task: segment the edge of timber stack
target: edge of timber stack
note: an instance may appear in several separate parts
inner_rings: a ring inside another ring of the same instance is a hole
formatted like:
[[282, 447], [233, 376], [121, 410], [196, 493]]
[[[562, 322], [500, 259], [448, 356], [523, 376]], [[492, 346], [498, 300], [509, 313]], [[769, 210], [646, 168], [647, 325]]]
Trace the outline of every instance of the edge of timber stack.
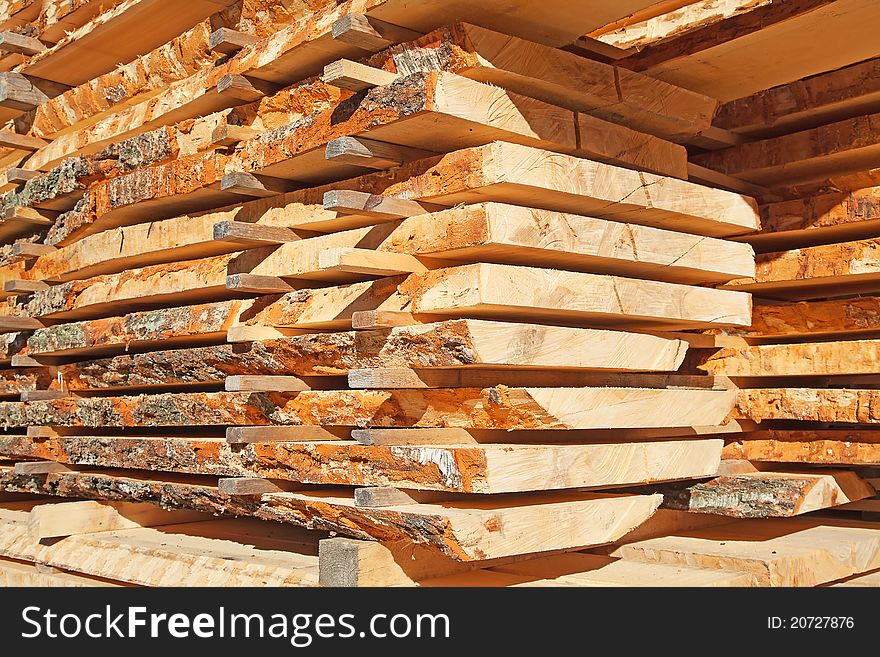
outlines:
[[[877, 13], [866, 0], [771, 2], [704, 18], [693, 3], [595, 0], [588, 11], [570, 2], [361, 0], [276, 3], [239, 0], [76, 2], [0, 3], [0, 491], [0, 585], [26, 586], [872, 586], [879, 566], [880, 390], [880, 202], [880, 97], [873, 83], [877, 42], [857, 39]], [[803, 60], [791, 55], [803, 34], [822, 23], [829, 39]]]

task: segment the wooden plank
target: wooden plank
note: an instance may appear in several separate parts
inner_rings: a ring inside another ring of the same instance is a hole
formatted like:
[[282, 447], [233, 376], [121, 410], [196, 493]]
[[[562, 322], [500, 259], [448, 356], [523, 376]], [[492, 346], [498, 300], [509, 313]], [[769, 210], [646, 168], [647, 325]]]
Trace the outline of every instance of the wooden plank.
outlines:
[[[315, 288], [307, 294], [300, 292], [296, 303], [278, 303], [263, 307], [252, 323], [280, 327], [334, 329], [350, 326], [350, 313], [368, 310], [407, 312], [423, 317], [424, 322], [453, 317], [539, 323], [560, 323], [626, 329], [632, 328], [672, 330], [745, 325], [750, 323], [750, 299], [745, 293], [602, 275], [495, 264], [470, 264], [401, 277], [327, 288]], [[298, 263], [284, 265], [279, 257], [282, 248], [258, 264], [259, 271], [278, 266], [295, 267]], [[268, 293], [285, 291], [275, 276], [270, 282], [247, 288]], [[304, 271], [288, 271], [287, 275], [320, 280], [322, 275], [318, 267], [310, 266]]]
[[[406, 489], [488, 494], [587, 487], [600, 488], [712, 476], [717, 472], [723, 441], [719, 439], [624, 443], [506, 445], [502, 444], [458, 445], [365, 445], [342, 439], [292, 442], [290, 432], [281, 440], [264, 440], [257, 436], [243, 443], [243, 452], [227, 440], [167, 437], [104, 437], [72, 435], [46, 439], [46, 444], [30, 447], [31, 452], [42, 452], [52, 448], [63, 458], [75, 462], [83, 459], [76, 452], [92, 444], [100, 447], [87, 457], [93, 464], [111, 468], [127, 468], [137, 464], [130, 452], [134, 448], [141, 453], [142, 464], [171, 473], [236, 475], [245, 481], [231, 484], [239, 495], [271, 492], [263, 484], [264, 478], [272, 478], [271, 486], [281, 486], [283, 481], [328, 485], [389, 486]], [[25, 451], [24, 439], [0, 438], [4, 452]], [[552, 467], [553, 462], [565, 464], [563, 468]], [[228, 490], [221, 482], [221, 493]]]
[[814, 586], [878, 568], [880, 557], [877, 544], [880, 539], [875, 525], [865, 523], [791, 518], [776, 520], [771, 526], [762, 520], [742, 520], [733, 525], [724, 525], [621, 545], [611, 555], [635, 561], [725, 568], [753, 574], [762, 586]]
[[756, 263], [756, 276], [752, 279], [741, 279], [725, 284], [727, 288], [747, 291], [766, 298], [795, 300], [812, 299], [876, 291], [880, 290], [880, 277], [875, 270], [876, 254], [880, 248], [880, 238], [856, 241], [758, 255]]
[[267, 96], [273, 95], [279, 87], [258, 79], [238, 74], [229, 74], [222, 77], [217, 84], [217, 93], [226, 101], [232, 101], [232, 104], [243, 104], [255, 102]]
[[876, 492], [873, 487], [855, 473], [847, 470], [825, 470], [818, 472], [787, 471], [750, 472], [733, 475], [723, 475], [707, 481], [683, 486], [671, 485], [653, 489], [664, 494], [664, 508], [676, 509], [699, 513], [708, 513], [739, 518], [768, 518], [790, 517], [834, 507], [873, 496]]
[[877, 80], [880, 73], [880, 58], [875, 58], [832, 70], [756, 93], [724, 104], [720, 107], [713, 122], [717, 126], [756, 138], [767, 138], [880, 111], [880, 85]]
[[295, 185], [287, 181], [269, 176], [256, 175], [241, 171], [233, 171], [224, 174], [220, 183], [220, 189], [225, 192], [243, 195], [243, 196], [260, 198], [267, 197], [290, 191], [295, 188]]
[[281, 293], [293, 291], [298, 288], [279, 277], [251, 274], [233, 274], [226, 277], [226, 282], [225, 287], [229, 290], [241, 293], [268, 294]]
[[368, 52], [378, 52], [398, 43], [415, 39], [421, 36], [418, 32], [387, 23], [367, 15], [356, 13], [349, 13], [333, 22], [331, 32], [333, 39], [347, 44]]
[[51, 211], [36, 208], [15, 206], [6, 208], [4, 215], [5, 222], [13, 222], [38, 226], [51, 226], [59, 213]]
[[754, 304], [753, 325], [748, 329], [736, 329], [730, 332], [750, 338], [767, 338], [775, 341], [809, 337], [813, 338], [838, 336], [844, 339], [852, 339], [866, 334], [880, 332], [880, 299], [874, 296], [864, 296], [839, 299], [791, 303], [785, 302], [762, 302]]
[[5, 178], [7, 183], [16, 185], [23, 184], [29, 180], [30, 180], [42, 174], [39, 172], [17, 167], [10, 167], [5, 170]]
[[225, 390], [229, 392], [294, 392], [306, 390], [310, 390], [311, 386], [301, 378], [293, 376], [284, 376], [236, 375], [227, 377], [225, 381]]
[[15, 464], [15, 473], [19, 475], [35, 475], [48, 474], [62, 472], [66, 472], [71, 469], [62, 463], [51, 461], [37, 461], [33, 462], [20, 462]]
[[[442, 427], [501, 429], [594, 429], [709, 426], [723, 424], [737, 399], [736, 390], [647, 389], [639, 388], [499, 388], [481, 389], [334, 391], [315, 390], [296, 393], [171, 393], [126, 397], [87, 397], [35, 402], [0, 402], [0, 417], [9, 428], [39, 424], [54, 426], [106, 426], [102, 417], [113, 417], [114, 426], [261, 425], [319, 424], [329, 426]], [[744, 408], [746, 395], [757, 391], [739, 391], [739, 417], [756, 420]]]
[[64, 390], [23, 390], [21, 393], [21, 402], [27, 402], [62, 399], [76, 397], [77, 395]]
[[774, 388], [744, 389], [739, 391], [735, 417], [760, 421], [767, 419], [776, 419], [874, 424], [880, 421], [877, 410], [880, 390], [866, 389], [837, 389], [793, 388]]
[[714, 375], [737, 377], [808, 376], [821, 376], [871, 374], [877, 373], [877, 363], [880, 358], [880, 340], [854, 340], [814, 343], [805, 343], [778, 345], [760, 345], [741, 348], [725, 348], [713, 354], [700, 364], [699, 368]]
[[134, 313], [126, 315], [38, 328], [28, 339], [28, 351], [36, 357], [66, 357], [73, 356], [88, 358], [121, 354], [131, 350], [146, 350], [224, 341], [228, 329], [238, 321], [241, 313], [250, 305], [249, 301], [234, 300], [201, 305], [174, 307]]
[[71, 536], [59, 541], [36, 542], [27, 532], [26, 522], [8, 517], [3, 524], [3, 540], [0, 544], [0, 552], [12, 559], [42, 562], [49, 569], [62, 569], [82, 574], [98, 585], [107, 580], [142, 586], [246, 586], [251, 585], [316, 586], [318, 563], [316, 541], [326, 534], [252, 519], [220, 519], [166, 526], [137, 528]]
[[323, 441], [348, 438], [350, 433], [346, 428], [330, 427], [323, 427], [315, 425], [305, 425], [303, 426], [279, 427], [264, 426], [246, 427], [227, 427], [226, 432], [226, 442], [233, 444], [243, 444], [277, 442]]
[[226, 27], [221, 27], [210, 34], [208, 41], [208, 46], [212, 51], [224, 54], [231, 55], [237, 54], [241, 50], [260, 42], [259, 37], [245, 33]]
[[221, 124], [213, 130], [211, 138], [211, 144], [218, 146], [229, 147], [258, 136], [260, 132], [252, 127], [227, 124]]
[[25, 134], [20, 134], [7, 130], [0, 130], [0, 147], [32, 152], [40, 149], [49, 144], [45, 140]]
[[346, 587], [389, 586], [411, 586], [430, 578], [461, 573], [466, 573], [482, 566], [482, 562], [471, 563], [456, 561], [442, 553], [408, 541], [380, 543], [373, 541], [336, 537], [319, 541], [319, 579], [321, 586]]
[[25, 112], [33, 110], [47, 100], [48, 96], [42, 91], [29, 79], [20, 73], [16, 72], [0, 72], [0, 119], [7, 121], [20, 115]]
[[32, 242], [17, 242], [12, 245], [11, 254], [11, 259], [18, 260], [34, 259], [52, 252], [57, 249], [54, 246]]
[[241, 248], [249, 247], [270, 246], [300, 239], [299, 235], [293, 231], [284, 227], [258, 224], [242, 221], [222, 221], [213, 225], [213, 237], [214, 241], [231, 242], [241, 246]]
[[375, 87], [394, 83], [399, 78], [397, 74], [349, 60], [342, 59], [331, 63], [325, 66], [321, 80], [330, 85], [355, 92], [363, 91]]
[[[714, 237], [722, 237], [752, 232], [758, 227], [757, 207], [753, 200], [738, 194], [559, 154], [510, 143], [493, 143], [485, 146], [457, 151], [424, 163], [401, 167], [398, 183], [384, 185], [383, 195], [450, 206], [488, 201], [502, 202], [561, 212], [567, 212]], [[337, 230], [339, 217], [316, 216], [302, 219], [289, 227], [313, 230]], [[385, 174], [373, 174], [362, 179], [364, 183]], [[347, 214], [342, 219], [350, 225], [351, 215]], [[569, 172], [563, 176], [559, 174], [560, 166]]]
[[[874, 44], [864, 40], [869, 38], [866, 26], [875, 22], [880, 15], [875, 4], [861, 0], [792, 0], [782, 3], [774, 2], [748, 12], [744, 12], [673, 39], [662, 41], [618, 62], [621, 65], [724, 101], [745, 97], [753, 93], [871, 58], [880, 54]], [[824, 38], [807, 52], [803, 51], [802, 34], [820, 33]]]
[[[378, 250], [407, 253], [416, 256], [454, 260], [461, 262], [490, 262], [538, 265], [568, 270], [636, 276], [673, 282], [694, 283], [722, 282], [741, 272], [754, 272], [754, 256], [751, 250], [727, 241], [695, 236], [642, 226], [504, 204], [485, 203], [449, 209], [407, 218], [379, 245]], [[540, 233], [534, 230], [535, 225], [541, 226]]]
[[21, 54], [27, 56], [31, 56], [43, 52], [48, 48], [38, 39], [14, 32], [4, 31], [0, 33], [0, 52]]
[[763, 252], [790, 249], [876, 237], [880, 228], [880, 187], [869, 187], [855, 191], [831, 193], [766, 204], [761, 207], [762, 232], [742, 238]]
[[746, 459], [750, 461], [826, 465], [880, 465], [880, 433], [869, 429], [851, 429], [789, 430], [767, 430], [747, 432], [740, 436], [733, 436], [725, 447], [724, 454], [725, 459]]
[[880, 113], [847, 119], [794, 133], [739, 145], [725, 150], [694, 156], [691, 161], [699, 165], [764, 186], [782, 184], [789, 185], [823, 179], [827, 176], [862, 170], [874, 165], [879, 155]]
[[309, 332], [295, 329], [290, 329], [283, 327], [278, 328], [274, 327], [255, 325], [239, 325], [230, 327], [227, 333], [227, 342], [232, 343], [242, 343], [258, 341], [279, 339], [287, 336], [296, 335]]
[[19, 280], [6, 280], [3, 286], [3, 291], [11, 293], [30, 294], [50, 289], [49, 285], [41, 281]]
[[28, 531], [38, 540], [140, 527], [194, 522], [211, 517], [196, 512], [183, 510], [166, 510], [154, 505], [134, 503], [83, 501], [43, 504], [34, 507], [28, 515]]
[[355, 506], [366, 508], [377, 508], [410, 504], [416, 504], [420, 502], [429, 502], [442, 501], [449, 497], [441, 493], [439, 495], [414, 491], [406, 492], [398, 488], [387, 486], [376, 486], [364, 488], [355, 488], [354, 493]]
[[592, 386], [699, 389], [731, 390], [734, 386], [724, 377], [642, 374], [612, 374], [592, 372], [472, 369], [357, 368], [348, 372], [348, 386], [353, 389], [417, 389], [440, 388], [475, 388], [495, 385], [543, 387], [573, 387]]
[[378, 251], [369, 249], [349, 248], [334, 248], [321, 251], [318, 255], [318, 269], [323, 272], [334, 271], [372, 276], [392, 276], [400, 274], [425, 272], [429, 269], [416, 257], [410, 254]]
[[237, 477], [233, 478], [221, 478], [218, 482], [218, 490], [221, 495], [238, 496], [242, 496], [261, 495], [267, 493], [273, 493], [282, 492], [293, 489], [285, 484], [280, 484], [264, 479], [258, 478]]
[[[579, 315], [595, 324], [605, 323], [601, 315], [616, 315], [615, 326], [656, 324], [686, 326], [715, 324], [750, 324], [749, 298], [745, 297], [723, 297], [717, 294], [722, 291], [675, 284], [615, 277], [499, 265], [480, 264], [442, 270], [444, 278], [423, 294], [413, 299], [412, 310], [417, 313], [434, 314], [466, 314], [473, 317], [522, 318], [528, 316], [553, 317], [574, 319]], [[578, 289], [578, 300], [564, 308], [553, 308], [566, 291]], [[649, 308], [648, 300], [658, 302]]]
[[26, 331], [44, 328], [46, 325], [43, 321], [28, 317], [0, 317], [0, 330], [7, 332]]
[[423, 323], [411, 313], [400, 311], [390, 311], [368, 310], [353, 312], [351, 316], [351, 327], [355, 330], [365, 330], [391, 328], [418, 325]]
[[[595, 524], [588, 532], [593, 538], [583, 534], [585, 526], [576, 530], [558, 515], [562, 508], [549, 499], [544, 504], [506, 508], [497, 508], [495, 504], [488, 504], [503, 527], [519, 520], [525, 526], [530, 524], [529, 517], [534, 513], [546, 513], [545, 520], [553, 519], [563, 531], [554, 537], [546, 534], [542, 537], [532, 535], [529, 540], [521, 540], [517, 548], [503, 532], [493, 532], [495, 536], [473, 526], [474, 533], [470, 539], [463, 540], [452, 549], [444, 549], [445, 553], [464, 561], [476, 559], [483, 560], [556, 549], [565, 544], [597, 541]], [[442, 506], [425, 504], [394, 507], [383, 509], [364, 509], [362, 513], [393, 518], [400, 514], [401, 519], [409, 520], [407, 514], [418, 509], [427, 514], [440, 510]], [[450, 521], [450, 531], [457, 537], [471, 523], [466, 520], [469, 514], [475, 521], [477, 514], [463, 509], [449, 509], [446, 514]], [[613, 499], [616, 505], [635, 503], [635, 498], [598, 498], [582, 504], [591, 506], [598, 516], [610, 521], [608, 515]], [[609, 532], [599, 530], [600, 534], [618, 533], [620, 524], [630, 524], [632, 519], [619, 517], [610, 524], [616, 527]], [[640, 500], [639, 505], [650, 504], [647, 500]], [[645, 513], [641, 511], [637, 514], [641, 516]]]
[[351, 137], [341, 137], [332, 140], [327, 143], [325, 154], [326, 159], [332, 162], [373, 169], [384, 169], [398, 166], [405, 162], [430, 156], [429, 152], [363, 138]]
[[170, 264], [151, 265], [126, 271], [119, 274], [105, 274], [80, 281], [75, 280], [57, 285], [49, 291], [36, 293], [29, 297], [16, 299], [16, 305], [12, 311], [22, 320], [31, 317], [49, 317], [68, 320], [92, 319], [164, 305], [183, 305], [214, 300], [219, 301], [236, 297], [236, 292], [226, 289], [226, 269], [234, 254], [230, 254]]
[[325, 193], [323, 200], [323, 206], [325, 210], [339, 213], [343, 215], [355, 215], [351, 226], [343, 226], [342, 222], [337, 222], [342, 229], [351, 228], [356, 228], [377, 223], [374, 219], [385, 220], [401, 219], [443, 209], [442, 206], [407, 199], [384, 196], [351, 190], [333, 190]]

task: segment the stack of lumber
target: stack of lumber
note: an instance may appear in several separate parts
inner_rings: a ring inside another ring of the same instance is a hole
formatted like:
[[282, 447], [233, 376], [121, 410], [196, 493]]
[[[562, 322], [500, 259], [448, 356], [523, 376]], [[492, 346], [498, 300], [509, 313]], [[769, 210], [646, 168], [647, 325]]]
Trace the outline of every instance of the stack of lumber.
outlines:
[[[805, 57], [775, 59], [788, 45], [776, 37], [763, 77], [719, 79], [696, 66], [678, 71], [694, 77], [688, 86], [724, 100], [713, 120], [713, 130], [730, 135], [729, 143], [691, 150], [690, 166], [709, 170], [725, 188], [750, 189], [760, 205], [761, 231], [732, 239], [752, 245], [757, 253], [757, 275], [727, 282], [721, 288], [749, 292], [755, 297], [751, 327], [708, 332], [705, 343], [692, 350], [690, 365], [711, 376], [728, 378], [740, 389], [735, 416], [761, 423], [753, 430], [727, 436], [721, 478], [667, 493], [668, 506], [694, 510], [731, 506], [721, 493], [751, 498], [753, 504], [791, 508], [798, 515], [828, 507], [820, 522], [834, 524], [832, 545], [845, 546], [842, 525], [855, 537], [875, 528], [880, 503], [869, 491], [877, 483], [878, 447], [878, 320], [880, 271], [875, 253], [880, 235], [877, 168], [880, 164], [877, 80], [880, 51], [863, 51], [860, 45], [839, 48], [834, 58], [813, 58], [813, 48], [803, 50]], [[732, 36], [731, 49], [769, 38], [774, 29], [802, 39], [808, 24], [825, 19], [820, 49], [846, 35], [844, 27], [878, 9], [875, 3], [777, 3], [723, 23], [698, 29], [676, 53], [673, 40], [628, 57], [645, 65], [635, 67], [684, 84], [672, 70], [688, 59], [716, 62], [713, 34]], [[614, 554], [628, 558], [698, 565], [753, 552], [722, 540], [746, 541], [751, 528], [741, 524], [743, 534], [687, 533], [619, 546]], [[837, 580], [839, 572], [819, 580], [817, 566], [768, 573], [772, 584], [801, 585]], [[809, 495], [785, 498], [778, 481], [746, 488], [745, 476], [766, 479], [771, 471], [812, 490]], [[755, 533], [786, 527], [781, 523], [755, 525]], [[818, 529], [792, 525], [815, 534], [813, 545], [825, 544]]]
[[[10, 2], [5, 26], [42, 44], [9, 60], [3, 109], [6, 182], [0, 275], [6, 299], [0, 309], [0, 491], [0, 571], [9, 583], [165, 585], [819, 585], [880, 569], [880, 529], [865, 519], [814, 513], [872, 498], [871, 474], [846, 467], [871, 461], [825, 460], [817, 471], [809, 459], [761, 457], [750, 445], [770, 445], [790, 421], [811, 420], [801, 443], [822, 440], [817, 422], [870, 422], [870, 391], [832, 388], [826, 377], [866, 371], [815, 371], [845, 352], [800, 360], [760, 352], [764, 348], [845, 350], [837, 340], [808, 345], [759, 328], [772, 301], [852, 294], [871, 282], [870, 239], [844, 245], [848, 258], [805, 257], [803, 266], [763, 253], [779, 236], [781, 205], [835, 162], [863, 166], [871, 146], [836, 144], [822, 162], [756, 161], [757, 130], [735, 120], [737, 102], [647, 64], [664, 40], [634, 55], [582, 36], [640, 13], [654, 1], [594, 1], [587, 12], [566, 2], [356, 0], [318, 3], [205, 0], [186, 4], [149, 0], [85, 3], [66, 13], [48, 0], [24, 15]], [[866, 369], [875, 352], [861, 340], [845, 363]], [[810, 223], [789, 236], [827, 250]], [[810, 389], [788, 386], [794, 376], [823, 380]], [[741, 541], [740, 552], [712, 552], [729, 540]], [[845, 547], [853, 557], [828, 568]], [[703, 27], [754, 15], [761, 7]]]

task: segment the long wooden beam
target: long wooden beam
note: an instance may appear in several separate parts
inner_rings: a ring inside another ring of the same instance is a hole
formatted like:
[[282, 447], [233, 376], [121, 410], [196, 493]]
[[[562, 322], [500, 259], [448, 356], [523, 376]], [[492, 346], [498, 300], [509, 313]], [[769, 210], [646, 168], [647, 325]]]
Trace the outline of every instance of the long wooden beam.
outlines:
[[753, 305], [753, 321], [750, 328], [730, 330], [735, 334], [750, 338], [771, 339], [775, 341], [812, 337], [849, 339], [880, 332], [880, 298], [873, 296], [863, 296], [819, 301], [785, 302], [760, 302]]
[[759, 138], [766, 138], [810, 128], [856, 116], [870, 114], [880, 111], [880, 57], [865, 61], [762, 91], [724, 104], [720, 107], [713, 121], [714, 126]]
[[713, 476], [718, 470], [723, 440], [715, 439], [576, 445], [457, 445], [367, 446], [351, 441], [267, 442], [234, 447], [224, 440], [195, 438], [63, 436], [37, 442], [26, 438], [0, 437], [0, 454], [29, 458], [51, 457], [62, 463], [127, 469], [136, 467], [159, 471], [232, 477], [256, 477], [323, 485], [390, 486], [406, 489], [488, 494], [587, 487], [598, 488]]
[[772, 186], [779, 184], [791, 185], [822, 179], [830, 175], [859, 171], [874, 165], [880, 154], [880, 114], [872, 114], [847, 119], [815, 128], [758, 141], [746, 143], [727, 149], [692, 157], [694, 163], [759, 185]]
[[350, 328], [352, 313], [360, 311], [402, 311], [435, 321], [439, 318], [464, 317], [547, 323], [575, 323], [588, 326], [613, 326], [617, 328], [700, 328], [712, 326], [744, 326], [750, 323], [750, 297], [742, 293], [675, 284], [582, 273], [493, 264], [473, 264], [369, 282], [292, 292], [273, 303], [263, 305], [248, 323], [299, 328]]
[[[722, 237], [751, 232], [758, 228], [757, 206], [751, 198], [734, 193], [549, 152], [515, 144], [495, 143], [485, 146], [457, 151], [433, 160], [402, 167], [396, 181], [390, 182], [386, 178], [381, 191], [383, 195], [451, 206], [490, 200], [522, 205], [527, 197], [529, 207], [592, 216], [714, 237]], [[305, 216], [290, 227], [319, 230], [337, 230], [339, 225], [352, 226], [352, 216], [340, 218], [330, 212], [311, 217]], [[375, 174], [356, 181], [364, 186], [379, 178]], [[350, 184], [339, 184], [336, 189], [353, 189], [354, 180]], [[562, 165], [569, 173], [561, 178], [557, 172]], [[286, 197], [288, 202], [297, 200], [296, 194]]]
[[33, 425], [76, 426], [299, 425], [413, 427], [450, 427], [500, 429], [578, 429], [706, 426], [724, 424], [737, 398], [735, 390], [710, 390], [621, 388], [508, 388], [501, 386], [482, 389], [362, 390], [321, 391], [315, 390], [296, 393], [172, 393], [127, 397], [86, 397], [27, 402], [0, 402], [0, 417], [8, 428]]
[[[376, 508], [358, 508], [347, 491], [330, 489], [315, 493], [285, 493], [232, 497], [219, 495], [215, 480], [201, 478], [190, 481], [169, 481], [99, 473], [70, 473], [49, 478], [16, 477], [11, 468], [1, 468], [0, 487], [6, 490], [39, 490], [46, 493], [101, 499], [108, 496], [133, 501], [150, 501], [172, 507], [263, 518], [369, 540], [392, 541], [404, 540], [431, 548], [459, 561], [476, 561], [530, 553], [583, 548], [614, 542], [644, 522], [655, 512], [661, 501], [660, 495], [604, 495], [592, 493], [557, 493], [540, 497], [496, 496], [489, 502], [451, 505], [421, 504]], [[536, 531], [548, 522], [558, 529], [554, 532]], [[504, 527], [516, 527], [519, 531], [505, 532]], [[522, 541], [523, 531], [527, 532], [528, 540]]]
[[556, 370], [598, 369], [616, 371], [674, 371], [680, 366], [687, 349], [685, 343], [644, 334], [474, 320], [451, 320], [442, 323], [396, 328], [389, 331], [362, 331], [338, 333], [317, 333], [242, 345], [219, 345], [121, 355], [102, 360], [85, 361], [58, 367], [59, 381], [69, 390], [125, 386], [173, 385], [197, 382], [222, 383], [229, 375], [273, 375], [280, 371], [297, 376], [342, 376], [352, 369], [368, 367], [478, 367], [552, 368]]
[[768, 420], [799, 420], [806, 421], [874, 424], [880, 422], [880, 390], [835, 388], [830, 389], [812, 388], [765, 388], [740, 390], [737, 398], [735, 417], [757, 421]]
[[880, 187], [869, 187], [849, 192], [830, 193], [761, 205], [761, 232], [741, 238], [763, 252], [789, 249], [876, 237], [880, 232]]
[[28, 353], [33, 356], [74, 357], [92, 357], [124, 352], [130, 349], [165, 349], [176, 346], [224, 341], [227, 330], [239, 322], [242, 312], [249, 308], [251, 302], [246, 300], [232, 300], [191, 306], [183, 306], [131, 313], [121, 316], [61, 324], [37, 329], [26, 339]]
[[226, 288], [226, 269], [235, 253], [169, 264], [152, 265], [123, 272], [67, 282], [27, 297], [17, 297], [8, 314], [33, 317], [48, 317], [70, 320], [91, 319], [164, 305], [180, 305], [242, 297], [242, 294]]
[[813, 343], [804, 343], [777, 345], [763, 345], [740, 348], [727, 348], [714, 353], [699, 365], [700, 369], [717, 376], [742, 377], [803, 376], [826, 376], [876, 374], [880, 360], [880, 340], [853, 340]]
[[726, 288], [751, 292], [760, 297], [796, 300], [856, 294], [880, 290], [880, 270], [877, 266], [880, 247], [880, 238], [811, 247], [783, 252], [762, 254], [757, 257], [755, 279], [744, 279], [727, 283]]
[[[256, 237], [249, 239], [244, 235], [226, 238], [215, 235], [214, 225], [235, 215], [231, 212], [220, 212], [196, 216], [186, 216], [109, 230], [89, 236], [39, 257], [28, 268], [27, 277], [35, 280], [58, 282], [80, 279], [152, 265], [207, 257], [240, 251], [250, 247], [262, 246], [266, 243]], [[282, 232], [287, 239], [298, 239], [294, 232]]]
[[765, 430], [749, 432], [731, 438], [724, 448], [724, 459], [744, 459], [749, 461], [825, 465], [862, 465], [875, 466], [880, 465], [880, 432], [870, 429], [855, 429], [784, 430]]

